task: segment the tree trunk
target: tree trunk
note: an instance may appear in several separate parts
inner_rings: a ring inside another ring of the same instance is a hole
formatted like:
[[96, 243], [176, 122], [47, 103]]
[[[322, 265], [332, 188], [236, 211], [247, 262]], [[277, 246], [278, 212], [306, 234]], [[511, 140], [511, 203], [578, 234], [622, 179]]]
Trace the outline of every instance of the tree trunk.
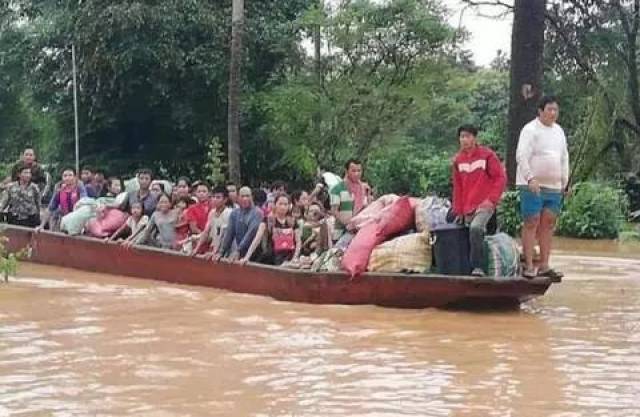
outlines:
[[545, 17], [545, 0], [515, 0], [511, 47], [510, 94], [507, 146], [507, 174], [510, 187], [515, 184], [516, 168], [516, 151], [520, 132], [524, 125], [536, 117], [536, 110], [537, 104], [542, 94]]
[[638, 32], [640, 29], [640, 1], [635, 0], [631, 15], [631, 20], [627, 36], [627, 60], [629, 75], [628, 73], [629, 98], [636, 126], [640, 126], [640, 90], [638, 78], [638, 56], [637, 52]]
[[[321, 56], [321, 24], [316, 24], [313, 32], [314, 52], [314, 56], [315, 70], [317, 79], [318, 97], [320, 97], [323, 93], [323, 74]], [[322, 144], [322, 135], [321, 128], [322, 116], [320, 110], [320, 103], [318, 103], [318, 110], [313, 115], [312, 120], [314, 132], [317, 142]], [[324, 0], [318, 0], [318, 9], [324, 14]]]
[[244, 31], [244, 0], [232, 0], [232, 28], [230, 58], [228, 97], [228, 157], [229, 179], [240, 186], [241, 180], [240, 154], [241, 150], [240, 125], [240, 87], [242, 63], [242, 39]]

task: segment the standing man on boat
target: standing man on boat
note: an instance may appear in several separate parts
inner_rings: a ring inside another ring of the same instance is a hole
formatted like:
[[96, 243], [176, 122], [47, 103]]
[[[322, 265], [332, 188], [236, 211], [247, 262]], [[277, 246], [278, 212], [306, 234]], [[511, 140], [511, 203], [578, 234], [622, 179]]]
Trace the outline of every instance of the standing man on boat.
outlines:
[[141, 202], [143, 209], [143, 214], [151, 218], [156, 208], [157, 202], [157, 197], [149, 190], [153, 179], [153, 172], [149, 169], [143, 168], [138, 171], [137, 176], [139, 187], [140, 189], [129, 192], [121, 209], [126, 212], [129, 212], [131, 205], [136, 202]]
[[[255, 237], [263, 218], [261, 210], [254, 205], [251, 188], [245, 186], [240, 189], [238, 195], [238, 208], [233, 209], [229, 217], [228, 225], [221, 244], [216, 255], [212, 260], [219, 261], [222, 257], [231, 262], [235, 262], [241, 259], [245, 256]], [[259, 257], [259, 252], [254, 255]]]
[[47, 184], [47, 176], [44, 170], [37, 160], [35, 150], [30, 147], [24, 149], [21, 159], [14, 163], [10, 171], [10, 175], [2, 181], [0, 188], [4, 189], [9, 183], [19, 181], [23, 168], [29, 168], [31, 171], [31, 182], [38, 186], [41, 194], [44, 192], [45, 187]]
[[[563, 195], [568, 189], [569, 177], [569, 157], [565, 132], [556, 122], [559, 115], [559, 106], [556, 97], [547, 96], [542, 98], [538, 108], [538, 117], [524, 126], [520, 135], [516, 155], [517, 167], [516, 184], [520, 193], [521, 211], [524, 221], [522, 229], [522, 242], [526, 265], [523, 276], [527, 278], [542, 276], [557, 279], [561, 278], [563, 274], [549, 267], [549, 261], [552, 244], [552, 238], [557, 218], [561, 211]], [[537, 273], [534, 268], [533, 259], [536, 237], [540, 247], [540, 263]]]
[[456, 222], [469, 225], [470, 261], [472, 268], [472, 276], [485, 276], [482, 269], [483, 257], [483, 246], [487, 225], [495, 212], [506, 185], [506, 174], [502, 164], [493, 150], [478, 144], [477, 139], [478, 129], [471, 125], [464, 125], [458, 128], [458, 137], [460, 144], [460, 151], [454, 156], [453, 169], [453, 211], [456, 216]]
[[342, 180], [329, 189], [329, 193], [331, 209], [331, 213], [335, 218], [335, 224], [333, 230], [333, 242], [338, 241], [344, 233], [353, 231], [350, 225], [350, 219], [369, 204], [371, 195], [371, 189], [369, 185], [362, 181], [363, 165], [358, 159], [349, 159], [345, 165], [345, 175]]
[[7, 210], [7, 219], [9, 224], [36, 228], [40, 223], [40, 209], [41, 205], [40, 192], [37, 185], [31, 181], [32, 175], [32, 171], [28, 166], [23, 166], [18, 181], [10, 183], [4, 191], [0, 192], [0, 213]]

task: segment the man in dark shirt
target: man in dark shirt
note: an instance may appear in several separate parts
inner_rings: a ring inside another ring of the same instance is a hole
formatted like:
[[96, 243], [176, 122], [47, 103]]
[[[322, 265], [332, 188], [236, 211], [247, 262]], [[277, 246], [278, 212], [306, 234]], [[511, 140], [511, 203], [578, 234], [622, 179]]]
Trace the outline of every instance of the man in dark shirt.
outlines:
[[[223, 257], [232, 263], [245, 256], [254, 239], [263, 218], [262, 212], [253, 204], [252, 192], [249, 187], [242, 187], [239, 191], [238, 203], [239, 207], [234, 209], [230, 216], [228, 225], [221, 245], [216, 256], [214, 257], [214, 261], [218, 261]], [[236, 250], [232, 251], [235, 241]]]
[[130, 208], [133, 203], [140, 202], [143, 208], [144, 215], [151, 216], [155, 210], [157, 202], [157, 198], [154, 194], [150, 192], [150, 188], [153, 177], [152, 171], [148, 169], [140, 169], [137, 174], [137, 178], [139, 185], [139, 190], [129, 192], [121, 208], [124, 212], [129, 212]]

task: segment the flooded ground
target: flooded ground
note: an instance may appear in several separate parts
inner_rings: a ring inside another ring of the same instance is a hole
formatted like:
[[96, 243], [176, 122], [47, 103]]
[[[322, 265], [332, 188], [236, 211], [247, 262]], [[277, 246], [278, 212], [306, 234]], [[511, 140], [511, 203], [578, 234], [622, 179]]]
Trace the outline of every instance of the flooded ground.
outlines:
[[568, 274], [564, 282], [551, 288], [545, 297], [527, 303], [520, 311], [492, 313], [384, 309], [377, 307], [317, 306], [278, 302], [267, 298], [234, 294], [206, 288], [189, 287], [33, 265], [23, 265], [19, 277], [0, 288], [0, 416], [341, 416], [558, 416], [640, 416], [640, 259], [640, 252], [603, 250], [594, 258], [595, 247], [582, 248], [563, 241], [554, 262]]

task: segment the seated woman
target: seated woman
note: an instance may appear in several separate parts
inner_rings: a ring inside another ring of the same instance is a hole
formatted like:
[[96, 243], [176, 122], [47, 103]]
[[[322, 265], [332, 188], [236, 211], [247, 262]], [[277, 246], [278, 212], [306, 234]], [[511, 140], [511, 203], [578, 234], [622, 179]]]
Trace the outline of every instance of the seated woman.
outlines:
[[[53, 215], [57, 215], [58, 219], [72, 212], [76, 203], [82, 198], [86, 198], [87, 194], [84, 185], [79, 181], [73, 168], [65, 168], [62, 173], [62, 181], [57, 187], [47, 209], [42, 217], [41, 224], [35, 230], [37, 233], [48, 225]], [[57, 231], [59, 224], [53, 221], [50, 228], [53, 231]]]
[[301, 248], [299, 262], [292, 262], [282, 266], [296, 268], [310, 268], [313, 262], [326, 251], [331, 248], [331, 232], [329, 223], [326, 220], [326, 214], [320, 203], [313, 203], [309, 205], [305, 218], [300, 227], [301, 243]]
[[180, 199], [187, 197], [191, 197], [191, 193], [190, 180], [186, 177], [180, 177], [177, 181], [172, 193], [172, 200], [175, 206]]
[[106, 203], [111, 201], [115, 201], [116, 197], [122, 193], [123, 189], [123, 184], [121, 179], [117, 177], [113, 176], [107, 179], [103, 194], [101, 195], [100, 199]]
[[30, 167], [25, 165], [19, 172], [19, 177], [18, 181], [9, 183], [0, 196], [0, 213], [7, 211], [7, 222], [10, 224], [31, 227], [37, 227], [40, 223], [40, 192], [37, 185], [32, 182], [32, 171]]
[[131, 212], [126, 222], [108, 238], [109, 241], [122, 240], [122, 243], [130, 242], [137, 243], [143, 234], [141, 234], [149, 221], [149, 217], [143, 214], [142, 202], [135, 202], [131, 204]]
[[298, 222], [303, 223], [305, 220], [307, 211], [309, 207], [310, 202], [310, 198], [309, 194], [305, 191], [297, 191], [292, 194], [292, 206], [291, 213], [294, 219]]
[[298, 258], [301, 247], [300, 233], [296, 223], [289, 214], [289, 210], [291, 201], [287, 194], [282, 193], [275, 196], [273, 211], [270, 216], [264, 219], [260, 226], [256, 235], [249, 249], [240, 262], [244, 264], [248, 262], [259, 245], [262, 245], [263, 256], [261, 262], [274, 265], [281, 265], [283, 262]]
[[175, 227], [180, 213], [176, 210], [172, 209], [172, 205], [170, 197], [165, 194], [161, 194], [158, 200], [157, 208], [149, 220], [147, 225], [142, 233], [142, 237], [138, 242], [130, 241], [124, 244], [125, 247], [130, 247], [134, 245], [147, 245], [160, 248], [169, 249], [174, 249], [176, 240], [176, 231]]

